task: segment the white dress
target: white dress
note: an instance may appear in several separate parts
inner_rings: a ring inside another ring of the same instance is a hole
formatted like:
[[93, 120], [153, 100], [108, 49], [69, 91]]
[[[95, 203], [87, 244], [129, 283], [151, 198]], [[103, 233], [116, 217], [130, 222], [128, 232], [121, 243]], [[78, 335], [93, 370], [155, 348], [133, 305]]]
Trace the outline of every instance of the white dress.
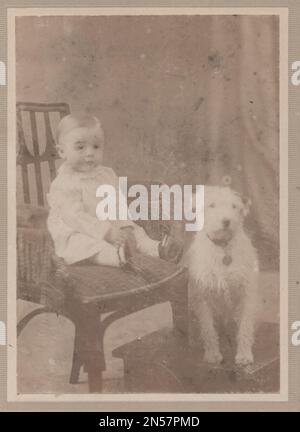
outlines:
[[119, 221], [99, 220], [96, 215], [96, 208], [100, 198], [96, 197], [96, 191], [100, 184], [112, 184], [118, 192], [118, 177], [110, 167], [99, 166], [89, 172], [82, 172], [74, 171], [65, 161], [59, 169], [57, 176], [52, 183], [47, 198], [49, 206], [48, 228], [54, 242], [56, 255], [65, 260], [66, 264], [72, 264], [92, 257], [97, 254], [105, 253], [108, 242], [113, 243], [114, 231], [122, 226], [132, 225], [138, 251], [154, 256], [158, 256], [158, 242], [149, 238], [143, 229], [131, 221]]

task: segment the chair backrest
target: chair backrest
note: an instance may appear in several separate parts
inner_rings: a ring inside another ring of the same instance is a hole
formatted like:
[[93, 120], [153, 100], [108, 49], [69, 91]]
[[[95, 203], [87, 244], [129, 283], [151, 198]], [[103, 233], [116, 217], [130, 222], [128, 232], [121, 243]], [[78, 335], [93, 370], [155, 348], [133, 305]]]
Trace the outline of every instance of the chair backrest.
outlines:
[[20, 168], [17, 172], [20, 176], [23, 203], [28, 204], [33, 204], [41, 206], [45, 206], [45, 195], [49, 188], [49, 184], [56, 175], [56, 160], [59, 159], [55, 148], [54, 131], [60, 119], [70, 113], [69, 105], [65, 103], [45, 103], [19, 102], [17, 105], [17, 129], [18, 135], [17, 164]]

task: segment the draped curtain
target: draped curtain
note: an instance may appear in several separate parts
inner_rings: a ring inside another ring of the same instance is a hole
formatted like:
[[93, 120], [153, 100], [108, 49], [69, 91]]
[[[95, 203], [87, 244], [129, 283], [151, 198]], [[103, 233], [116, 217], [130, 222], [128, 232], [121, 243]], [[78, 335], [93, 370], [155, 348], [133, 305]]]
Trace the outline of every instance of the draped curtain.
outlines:
[[252, 201], [251, 215], [247, 221], [247, 228], [259, 253], [262, 269], [277, 269], [279, 244], [279, 19], [274, 16], [212, 16], [66, 17], [18, 17], [16, 25], [17, 101], [54, 102], [69, 102], [72, 112], [85, 110], [99, 116], [103, 125], [106, 137], [105, 164], [113, 167], [117, 173], [135, 179], [154, 179], [171, 184], [222, 184], [226, 182]]

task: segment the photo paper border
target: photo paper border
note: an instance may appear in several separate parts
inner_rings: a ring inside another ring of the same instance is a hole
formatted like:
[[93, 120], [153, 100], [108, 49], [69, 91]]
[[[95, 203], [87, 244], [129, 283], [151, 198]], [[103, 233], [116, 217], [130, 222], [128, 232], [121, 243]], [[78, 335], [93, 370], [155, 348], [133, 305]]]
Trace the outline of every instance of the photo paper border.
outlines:
[[[254, 401], [259, 402], [288, 400], [288, 240], [287, 236], [288, 230], [288, 151], [288, 112], [287, 108], [288, 100], [288, 76], [287, 72], [288, 56], [288, 35], [288, 11], [286, 7], [275, 8], [253, 7], [249, 8], [245, 7], [223, 8], [219, 7], [209, 8], [204, 7], [190, 8], [100, 8], [28, 8], [8, 9], [8, 143], [8, 189], [9, 193], [8, 210], [8, 310], [8, 367], [7, 380], [8, 402], [98, 402], [102, 401], [113, 402], [230, 402]], [[43, 394], [17, 395], [16, 344], [16, 247], [15, 243], [16, 227], [15, 223], [16, 215], [16, 196], [11, 192], [16, 190], [16, 180], [15, 147], [16, 143], [15, 112], [16, 95], [15, 90], [15, 33], [14, 20], [16, 16], [47, 15], [184, 15], [188, 14], [213, 15], [279, 15], [280, 19], [280, 342], [280, 393], [272, 394], [255, 393], [251, 394], [160, 394], [65, 394], [59, 395]]]

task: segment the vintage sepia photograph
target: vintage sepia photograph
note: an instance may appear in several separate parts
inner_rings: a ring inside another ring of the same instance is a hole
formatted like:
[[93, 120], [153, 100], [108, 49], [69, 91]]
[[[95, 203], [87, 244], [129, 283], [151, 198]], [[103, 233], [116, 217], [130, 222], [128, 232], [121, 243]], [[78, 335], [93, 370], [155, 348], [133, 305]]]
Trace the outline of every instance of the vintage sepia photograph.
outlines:
[[16, 344], [11, 368], [16, 395], [125, 395], [132, 394], [177, 395], [224, 398], [228, 395], [280, 395], [282, 384], [281, 332], [283, 264], [282, 227], [282, 160], [280, 90], [280, 14], [203, 13], [199, 8], [194, 13], [153, 11], [117, 11], [54, 9], [50, 12], [21, 10], [10, 15], [11, 42], [15, 49], [10, 72], [14, 79], [13, 107], [10, 114], [15, 131], [10, 151], [15, 187], [12, 191], [16, 212], [15, 229], [11, 247], [15, 268], [15, 291], [11, 288]]

